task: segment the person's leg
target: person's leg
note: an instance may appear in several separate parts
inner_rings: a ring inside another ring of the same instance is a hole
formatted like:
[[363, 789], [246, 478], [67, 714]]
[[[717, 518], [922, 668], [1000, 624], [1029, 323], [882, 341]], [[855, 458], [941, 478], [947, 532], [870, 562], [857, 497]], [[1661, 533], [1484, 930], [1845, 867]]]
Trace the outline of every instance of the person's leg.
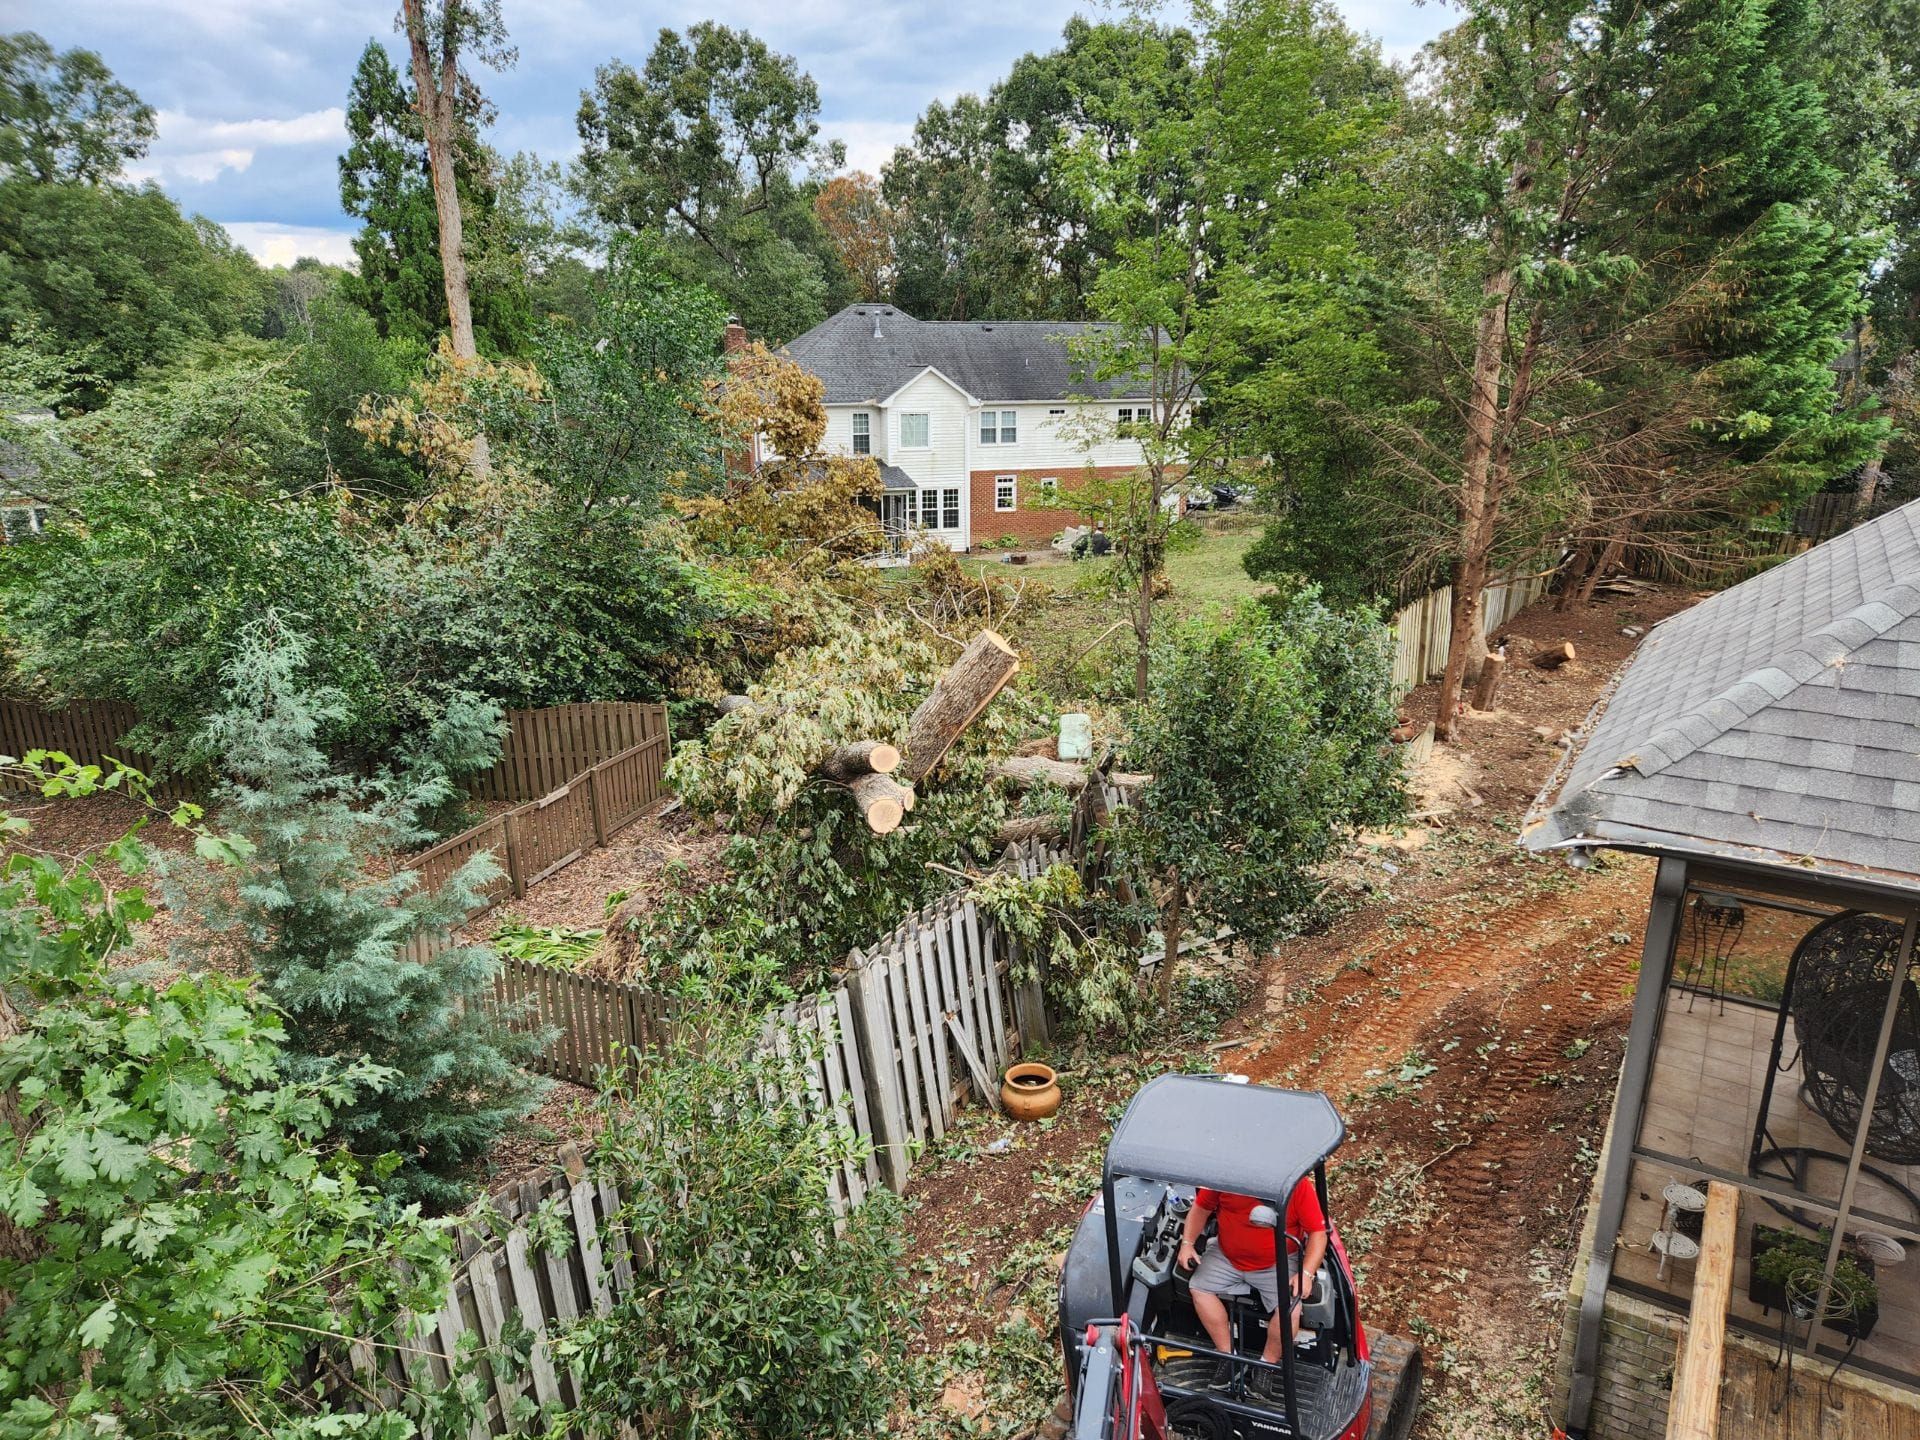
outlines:
[[1224, 1352], [1231, 1352], [1231, 1333], [1226, 1305], [1220, 1295], [1195, 1288], [1190, 1292], [1196, 1314], [1214, 1349]]
[[1280, 1283], [1278, 1267], [1274, 1270], [1261, 1272], [1265, 1282], [1255, 1285], [1268, 1311], [1267, 1334], [1261, 1357], [1268, 1364], [1278, 1364], [1292, 1327], [1291, 1319], [1297, 1305], [1292, 1295], [1290, 1271], [1286, 1286]]

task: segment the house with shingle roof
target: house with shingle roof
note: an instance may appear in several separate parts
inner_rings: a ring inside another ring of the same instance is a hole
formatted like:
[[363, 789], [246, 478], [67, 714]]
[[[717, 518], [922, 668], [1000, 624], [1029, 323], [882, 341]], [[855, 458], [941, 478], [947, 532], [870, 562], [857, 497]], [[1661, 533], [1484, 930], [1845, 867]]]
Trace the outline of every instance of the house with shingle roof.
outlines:
[[1145, 377], [1092, 380], [1078, 346], [1108, 328], [1096, 322], [925, 322], [890, 304], [860, 303], [848, 307], [786, 345], [781, 352], [823, 381], [828, 422], [825, 446], [830, 452], [873, 457], [886, 487], [881, 516], [891, 529], [920, 532], [957, 550], [1010, 538], [1042, 543], [1080, 518], [1059, 501], [1089, 473], [1123, 474], [1143, 464], [1143, 447], [1128, 427], [1149, 423], [1153, 403]]
[[1568, 1295], [1556, 1383], [1557, 1413], [1569, 1437], [1613, 1437], [1719, 1433], [1759, 1440], [1813, 1433], [1863, 1437], [1920, 1436], [1920, 990], [1914, 964], [1920, 921], [1920, 500], [1856, 527], [1656, 625], [1595, 710], [1523, 824], [1521, 844], [1590, 862], [1603, 849], [1636, 852], [1658, 859], [1621, 1076]]

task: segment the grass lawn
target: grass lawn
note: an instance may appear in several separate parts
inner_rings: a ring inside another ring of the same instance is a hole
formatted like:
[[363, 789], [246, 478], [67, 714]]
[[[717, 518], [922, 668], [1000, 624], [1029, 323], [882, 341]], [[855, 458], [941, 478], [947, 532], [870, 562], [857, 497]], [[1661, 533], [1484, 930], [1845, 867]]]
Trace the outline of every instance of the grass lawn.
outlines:
[[[1131, 693], [1133, 644], [1128, 597], [1116, 596], [1110, 588], [1111, 559], [1076, 561], [1050, 557], [1011, 567], [1000, 553], [986, 552], [961, 557], [962, 568], [1014, 586], [1020, 591], [1020, 602], [1003, 628], [1010, 638], [1030, 654], [1044, 686], [1063, 703], [1120, 698]], [[1160, 605], [1164, 613], [1181, 615], [1201, 613], [1269, 589], [1247, 577], [1241, 560], [1264, 526], [1263, 515], [1242, 510], [1201, 520], [1199, 537], [1171, 553], [1166, 567], [1173, 593]], [[905, 584], [912, 572], [904, 568], [886, 572], [888, 580]]]

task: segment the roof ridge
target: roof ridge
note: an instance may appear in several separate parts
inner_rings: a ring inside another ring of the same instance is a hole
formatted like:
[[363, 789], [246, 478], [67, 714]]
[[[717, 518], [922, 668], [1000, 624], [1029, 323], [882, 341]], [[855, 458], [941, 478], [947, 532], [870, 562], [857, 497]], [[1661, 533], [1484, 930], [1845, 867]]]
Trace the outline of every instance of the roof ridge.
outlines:
[[1859, 605], [1803, 636], [1800, 642], [1775, 657], [1773, 662], [1742, 675], [1724, 690], [1697, 705], [1646, 738], [1636, 753], [1616, 761], [1617, 768], [1632, 770], [1644, 777], [1659, 773], [1786, 696], [1821, 678], [1859, 649], [1920, 612], [1920, 586], [1898, 578], [1883, 590], [1869, 595]]

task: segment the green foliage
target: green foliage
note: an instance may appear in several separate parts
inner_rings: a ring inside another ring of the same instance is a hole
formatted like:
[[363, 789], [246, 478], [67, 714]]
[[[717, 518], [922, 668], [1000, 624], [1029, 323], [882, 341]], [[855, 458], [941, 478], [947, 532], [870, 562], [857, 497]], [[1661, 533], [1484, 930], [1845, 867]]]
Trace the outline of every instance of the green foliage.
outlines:
[[[1820, 1230], [1816, 1235], [1770, 1228], [1762, 1233], [1752, 1264], [1753, 1276], [1778, 1287], [1803, 1290], [1809, 1297], [1816, 1291], [1825, 1272], [1827, 1254], [1832, 1238], [1830, 1230]], [[1843, 1250], [1834, 1273], [1835, 1286], [1852, 1298], [1851, 1315], [1861, 1319], [1878, 1304], [1878, 1288], [1857, 1260]]]
[[754, 332], [780, 342], [802, 332], [853, 298], [853, 283], [814, 211], [810, 188], [795, 182], [794, 170], [805, 163], [836, 167], [844, 157], [839, 147], [818, 142], [818, 87], [790, 56], [778, 55], [752, 34], [702, 20], [681, 33], [663, 28], [641, 71], [617, 61], [598, 68], [593, 92], [583, 96], [578, 119], [583, 148], [579, 185], [603, 222], [642, 234], [661, 235], [679, 278], [709, 287]]
[[[363, 1057], [389, 1072], [384, 1087], [336, 1106], [330, 1131], [362, 1156], [397, 1151], [405, 1160], [386, 1183], [391, 1193], [445, 1207], [465, 1196], [464, 1170], [537, 1102], [541, 1085], [519, 1068], [541, 1040], [497, 1008], [491, 995], [497, 961], [485, 947], [450, 943], [424, 959], [408, 954], [409, 944], [452, 936], [481, 906], [483, 889], [499, 872], [491, 856], [478, 855], [433, 890], [392, 858], [427, 837], [417, 817], [447, 800], [454, 742], [436, 736], [429, 746], [436, 762], [417, 772], [361, 782], [334, 773], [317, 740], [341, 716], [336, 694], [301, 687], [306, 642], [270, 615], [247, 629], [226, 673], [228, 708], [209, 725], [208, 741], [228, 778], [215, 796], [223, 822], [251, 845], [237, 875], [176, 876], [182, 904], [200, 911], [216, 933], [235, 933], [288, 1027], [287, 1073], [295, 1080], [318, 1083]], [[466, 744], [501, 735], [499, 711], [463, 716]], [[457, 762], [468, 769], [484, 757], [468, 754]]]
[[330, 290], [309, 302], [299, 344], [286, 364], [286, 379], [298, 395], [302, 426], [324, 453], [326, 469], [333, 481], [359, 496], [398, 502], [424, 494], [428, 484], [419, 467], [390, 449], [370, 444], [351, 422], [364, 404], [400, 396], [425, 366], [426, 351], [418, 341], [382, 338], [373, 317], [339, 293]]
[[489, 942], [498, 953], [515, 959], [569, 971], [580, 970], [598, 951], [603, 934], [601, 930], [535, 926], [512, 922], [496, 927]]
[[[346, 1366], [351, 1336], [397, 1336], [405, 1311], [432, 1312], [445, 1292], [452, 1246], [445, 1230], [385, 1201], [350, 1160], [322, 1144], [336, 1110], [388, 1078], [376, 1064], [356, 1058], [323, 1078], [289, 1079], [280, 1021], [245, 984], [216, 973], [158, 985], [107, 964], [149, 908], [136, 884], [147, 857], [132, 836], [69, 864], [13, 849], [0, 867], [0, 985], [29, 1011], [0, 1045], [0, 1214], [0, 1285], [10, 1297], [0, 1328], [0, 1431], [15, 1436], [225, 1437], [252, 1432], [296, 1438], [354, 1435], [400, 1440], [417, 1432], [405, 1413], [346, 1416], [301, 1383], [313, 1364]], [[128, 777], [64, 766], [16, 768], [54, 795], [127, 787]], [[202, 831], [205, 849], [230, 848]]]
[[993, 873], [973, 883], [970, 892], [980, 909], [1015, 946], [1008, 976], [1015, 985], [1042, 981], [1051, 1013], [1068, 1029], [1091, 1035], [1105, 1034], [1127, 1042], [1145, 1037], [1156, 1017], [1140, 984], [1138, 961], [1125, 941], [1090, 928], [1087, 898], [1079, 873], [1071, 865], [1057, 863], [1027, 879], [1008, 872]]
[[109, 387], [144, 366], [170, 359], [194, 341], [227, 334], [252, 322], [265, 300], [257, 265], [211, 222], [187, 219], [160, 189], [64, 181], [42, 184], [17, 176], [0, 182], [0, 338], [12, 343], [36, 331], [57, 352], [85, 352], [92, 382], [73, 397], [85, 404], [97, 401]]
[[807, 1095], [805, 1040], [784, 1060], [760, 1051], [760, 1025], [713, 1010], [640, 1066], [623, 1066], [600, 1098], [600, 1162], [617, 1178], [623, 1202], [610, 1224], [630, 1239], [634, 1279], [605, 1316], [589, 1317], [554, 1343], [555, 1361], [579, 1366], [585, 1389], [578, 1420], [593, 1434], [612, 1434], [623, 1421], [649, 1440], [737, 1433], [776, 1440], [881, 1432], [903, 1386], [913, 1319], [902, 1269], [906, 1239], [901, 1201], [881, 1187], [837, 1226], [823, 1176], [847, 1156], [852, 1136], [828, 1118], [808, 1116], [790, 1097]]
[[155, 132], [155, 112], [130, 89], [116, 81], [97, 53], [77, 48], [56, 54], [40, 35], [26, 32], [0, 36], [0, 168], [44, 184], [67, 181], [101, 184], [118, 175], [125, 163], [143, 156]]
[[1350, 826], [1385, 823], [1402, 805], [1399, 764], [1386, 742], [1395, 718], [1385, 629], [1367, 617], [1330, 611], [1309, 591], [1276, 611], [1254, 602], [1219, 623], [1192, 622], [1165, 635], [1151, 696], [1132, 734], [1127, 764], [1155, 777], [1117, 818], [1118, 853], [1161, 881], [1163, 930], [1171, 956], [1189, 916], [1230, 926], [1255, 955], [1289, 932], [1318, 885], [1312, 868], [1333, 855]]

